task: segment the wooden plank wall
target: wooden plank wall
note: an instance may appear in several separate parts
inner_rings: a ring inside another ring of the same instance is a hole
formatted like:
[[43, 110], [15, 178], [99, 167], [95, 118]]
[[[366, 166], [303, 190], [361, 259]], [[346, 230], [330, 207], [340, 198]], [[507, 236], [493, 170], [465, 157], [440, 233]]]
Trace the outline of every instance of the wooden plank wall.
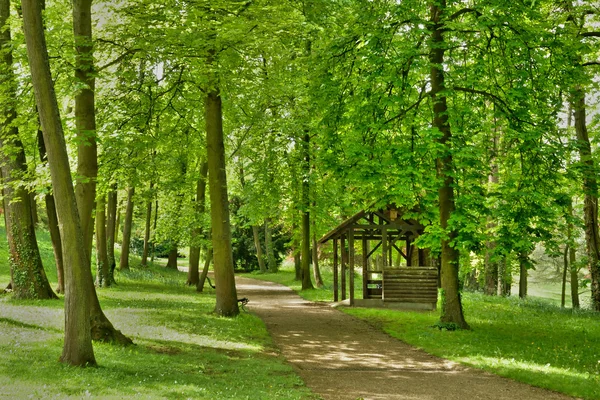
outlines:
[[436, 267], [403, 267], [395, 269], [384, 269], [383, 274], [383, 300], [386, 301], [412, 303], [436, 303], [438, 294], [438, 273]]

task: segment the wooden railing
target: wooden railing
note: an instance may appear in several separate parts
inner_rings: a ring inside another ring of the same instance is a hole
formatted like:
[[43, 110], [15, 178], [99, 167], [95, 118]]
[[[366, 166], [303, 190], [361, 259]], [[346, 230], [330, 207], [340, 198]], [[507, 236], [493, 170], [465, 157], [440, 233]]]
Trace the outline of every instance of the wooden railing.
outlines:
[[436, 303], [438, 292], [438, 272], [436, 267], [401, 267], [393, 269], [386, 269], [383, 271], [382, 288], [382, 297], [384, 301], [411, 303]]

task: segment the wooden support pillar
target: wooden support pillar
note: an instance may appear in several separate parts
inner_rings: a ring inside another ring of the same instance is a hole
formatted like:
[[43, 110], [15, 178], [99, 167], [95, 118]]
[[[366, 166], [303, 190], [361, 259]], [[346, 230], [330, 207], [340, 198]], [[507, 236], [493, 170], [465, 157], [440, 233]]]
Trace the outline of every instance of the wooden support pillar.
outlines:
[[333, 240], [333, 275], [334, 297], [334, 302], [337, 302], [339, 297], [338, 288], [339, 288], [338, 275], [338, 239], [336, 238], [334, 239]]
[[354, 283], [355, 261], [354, 238], [354, 228], [350, 228], [349, 233], [348, 241], [349, 263], [349, 294], [350, 306], [354, 306]]
[[341, 264], [341, 299], [342, 301], [346, 299], [346, 264], [347, 260], [346, 243], [345, 237], [346, 236], [342, 235], [341, 240], [341, 259], [342, 257]]
[[406, 256], [407, 265], [408, 267], [412, 266], [412, 249], [411, 242], [409, 237], [407, 237], [406, 242], [406, 246], [407, 258]]
[[363, 253], [362, 261], [363, 275], [362, 273], [363, 279], [363, 299], [367, 299], [368, 297], [368, 287], [367, 285], [369, 273], [368, 272], [368, 251], [367, 240], [363, 238], [362, 243], [362, 255]]

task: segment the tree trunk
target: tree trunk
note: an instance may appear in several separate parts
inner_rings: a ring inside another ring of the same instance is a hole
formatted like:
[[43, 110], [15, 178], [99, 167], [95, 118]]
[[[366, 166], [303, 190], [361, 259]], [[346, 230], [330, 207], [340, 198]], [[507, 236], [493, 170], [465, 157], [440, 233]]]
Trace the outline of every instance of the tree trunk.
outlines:
[[208, 166], [207, 162], [202, 162], [200, 170], [200, 175], [196, 187], [196, 203], [195, 207], [196, 215], [195, 221], [196, 225], [192, 231], [189, 262], [187, 285], [198, 285], [199, 281], [199, 269], [200, 251], [201, 247], [199, 242], [202, 236], [203, 230], [201, 220], [205, 212], [206, 194], [206, 183], [208, 172]]
[[311, 280], [310, 273], [310, 244], [311, 240], [310, 231], [310, 180], [310, 137], [308, 132], [305, 132], [302, 143], [302, 148], [304, 159], [303, 167], [302, 192], [302, 204], [303, 208], [302, 213], [302, 226], [301, 249], [302, 288], [302, 290], [313, 289], [314, 287]]
[[579, 297], [578, 288], [579, 290], [578, 279], [579, 281], [578, 274], [579, 270], [576, 263], [576, 253], [575, 242], [573, 236], [573, 224], [572, 220], [573, 214], [573, 204], [572, 199], [570, 199], [567, 212], [570, 217], [567, 222], [567, 238], [569, 242], [569, 257], [570, 283], [572, 306], [573, 309], [577, 309], [580, 308]]
[[[207, 138], [207, 146], [211, 208], [212, 243], [213, 247], [214, 268], [216, 292], [216, 302], [215, 311], [218, 315], [231, 317], [239, 314], [234, 274], [234, 267], [232, 253], [230, 222], [225, 159], [225, 152], [223, 140], [222, 117], [222, 110], [221, 99], [216, 82], [213, 78], [205, 100], [205, 115]], [[212, 67], [212, 60], [209, 60], [209, 67]]]
[[43, 28], [41, 2], [34, 0], [22, 0], [23, 22], [33, 86], [47, 152], [63, 246], [63, 252], [65, 272], [65, 338], [63, 350], [60, 360], [65, 363], [80, 366], [96, 364], [91, 341], [91, 332], [89, 298], [86, 292], [87, 284], [92, 284], [92, 279], [89, 260], [84, 248], [83, 237], [71, 175], [68, 156], [57, 102], [52, 80]]
[[117, 216], [117, 188], [115, 183], [111, 188], [108, 194], [107, 211], [107, 252], [109, 272], [109, 284], [114, 283], [114, 272], [116, 265], [115, 253], [114, 253]]
[[115, 243], [118, 243], [119, 241], [119, 233], [121, 229], [120, 227], [121, 225], [121, 212], [120, 207], [117, 206], [117, 210], [115, 226]]
[[315, 227], [313, 222], [312, 246], [312, 252], [313, 272], [314, 276], [315, 284], [317, 288], [321, 288], [324, 286], [322, 277], [320, 272], [319, 263], [319, 247], [317, 244], [317, 240], [315, 232]]
[[210, 264], [213, 258], [213, 255], [212, 248], [208, 248], [206, 252], [206, 258], [204, 264], [203, 270], [199, 280], [199, 282], [196, 287], [197, 292], [203, 292], [203, 290], [207, 276]]
[[[152, 231], [156, 232], [157, 225], [158, 213], [159, 207], [158, 209], [159, 204], [158, 199], [155, 201], [154, 214], [154, 219]], [[155, 257], [155, 243], [153, 240], [151, 243], [151, 251], [150, 249], [151, 255], [151, 261], [153, 264]]]
[[29, 198], [31, 205], [31, 216], [34, 227], [38, 224], [39, 221], [37, 208], [36, 193], [34, 192], [29, 192]]
[[562, 274], [561, 297], [561, 308], [565, 308], [566, 292], [566, 284], [567, 272], [569, 265], [568, 259], [569, 253], [569, 245], [566, 245], [564, 250], [563, 257], [563, 269]]
[[101, 287], [110, 287], [109, 264], [107, 250], [106, 223], [105, 200], [105, 196], [103, 195], [98, 198], [96, 205], [96, 261], [97, 265], [96, 280], [96, 286]]
[[[147, 267], [148, 256], [150, 245], [149, 241], [150, 239], [150, 232], [152, 220], [152, 204], [153, 202], [151, 197], [147, 203], [147, 208], [145, 226], [144, 242], [142, 258], [141, 259], [141, 267]], [[150, 182], [150, 191], [151, 193], [155, 182]]]
[[295, 240], [294, 245], [294, 247], [292, 247], [294, 263], [295, 273], [295, 280], [297, 281], [301, 281], [302, 279], [302, 271], [301, 254], [300, 247], [296, 239], [293, 240]]
[[134, 203], [133, 199], [135, 192], [135, 187], [128, 187], [126, 211], [124, 223], [120, 262], [119, 269], [121, 270], [125, 270], [129, 269], [129, 259], [130, 241], [132, 228], [132, 224]]
[[527, 297], [528, 281], [527, 282], [528, 274], [528, 254], [524, 252], [519, 255], [520, 274], [519, 281], [519, 297], [523, 299]]
[[92, 0], [73, 0], [73, 27], [76, 51], [75, 70], [75, 80], [80, 88], [75, 95], [75, 121], [78, 147], [77, 158], [77, 174], [78, 180], [75, 188], [79, 215], [80, 216], [84, 245], [89, 259], [91, 255], [93, 230], [93, 211], [95, 203], [96, 180], [98, 172], [94, 92], [95, 88], [91, 15], [91, 8]]
[[259, 268], [261, 273], [266, 273], [267, 271], [266, 265], [265, 265], [263, 253], [259, 235], [259, 228], [257, 225], [253, 225], [252, 227], [254, 243], [256, 251], [257, 261], [258, 259]]
[[588, 266], [591, 276], [592, 309], [600, 312], [600, 237], [598, 231], [598, 197], [597, 172], [595, 162], [593, 158], [586, 122], [586, 114], [585, 93], [583, 89], [579, 88], [573, 93], [573, 102], [575, 125], [580, 158], [582, 166], [583, 172], [584, 210], [584, 222], [585, 228], [586, 248], [588, 259]]
[[170, 269], [174, 269], [177, 270], [178, 268], [177, 259], [178, 261], [178, 249], [177, 244], [173, 243], [169, 252], [168, 257], [168, 261], [166, 267], [166, 268]]
[[0, 126], [0, 155], [2, 167], [0, 172], [3, 179], [3, 195], [7, 240], [9, 248], [9, 259], [13, 296], [18, 299], [25, 299], [29, 298], [40, 299], [57, 298], [49, 283], [44, 270], [37, 243], [35, 229], [35, 223], [32, 217], [31, 197], [21, 180], [27, 169], [24, 148], [19, 136], [18, 129], [15, 124], [16, 112], [15, 82], [12, 68], [13, 56], [12, 58], [10, 28], [6, 25], [10, 15], [10, 2], [6, 0], [0, 0], [0, 47], [3, 53], [1, 79], [4, 101], [2, 113], [4, 118]]
[[267, 263], [267, 267], [270, 273], [274, 273], [278, 272], [278, 266], [276, 262], [273, 245], [272, 239], [271, 218], [266, 218], [264, 223], [265, 231], [265, 248]]
[[464, 318], [459, 288], [458, 272], [459, 268], [459, 252], [451, 244], [457, 236], [456, 228], [447, 226], [455, 209], [454, 191], [453, 164], [451, 149], [452, 145], [451, 141], [452, 135], [448, 117], [444, 70], [444, 54], [446, 45], [443, 36], [444, 25], [441, 19], [446, 7], [446, 0], [440, 0], [430, 3], [431, 19], [430, 67], [431, 93], [433, 108], [433, 127], [437, 129], [442, 136], [438, 142], [444, 150], [442, 155], [437, 158], [436, 163], [438, 177], [442, 180], [442, 184], [438, 191], [439, 199], [440, 222], [441, 228], [447, 232], [447, 237], [442, 239], [441, 262], [441, 281], [443, 296], [440, 319], [442, 323], [453, 323], [464, 329], [470, 329]]

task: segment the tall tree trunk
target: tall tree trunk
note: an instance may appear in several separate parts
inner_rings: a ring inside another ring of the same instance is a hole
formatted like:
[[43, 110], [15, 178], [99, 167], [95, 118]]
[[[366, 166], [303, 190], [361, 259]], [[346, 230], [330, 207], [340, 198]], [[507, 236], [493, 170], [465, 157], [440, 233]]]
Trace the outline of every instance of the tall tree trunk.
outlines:
[[457, 236], [456, 228], [447, 226], [455, 209], [454, 192], [453, 164], [451, 148], [452, 135], [448, 117], [444, 70], [444, 54], [446, 46], [443, 36], [444, 26], [442, 19], [446, 6], [446, 0], [439, 0], [430, 3], [431, 19], [430, 67], [431, 93], [433, 108], [433, 127], [440, 131], [442, 136], [438, 141], [444, 151], [436, 160], [437, 173], [442, 182], [441, 186], [438, 191], [439, 199], [440, 225], [447, 233], [447, 237], [442, 240], [441, 261], [441, 280], [443, 295], [440, 319], [442, 323], [453, 323], [464, 329], [469, 329], [468, 325], [464, 318], [459, 288], [458, 272], [459, 268], [459, 252], [451, 244]]
[[[490, 217], [487, 224], [488, 237], [486, 240], [486, 248], [484, 268], [484, 293], [487, 295], [497, 295], [498, 279], [498, 264], [497, 257], [494, 253], [496, 248], [496, 242], [492, 235], [495, 235], [494, 231], [496, 226], [495, 220], [494, 222]], [[498, 138], [495, 132], [492, 142], [494, 155], [491, 164], [491, 170], [488, 179], [489, 185], [492, 186], [491, 190], [496, 190], [492, 187], [497, 185], [499, 181], [498, 170], [498, 166], [496, 160], [496, 154], [498, 143]]]
[[260, 272], [263, 273], [267, 272], [267, 269], [265, 264], [264, 257], [260, 240], [259, 232], [259, 228], [257, 225], [253, 225], [252, 227], [254, 243], [256, 251], [256, 254], [259, 266]]
[[[218, 315], [227, 316], [237, 316], [239, 312], [234, 274], [234, 268], [232, 252], [229, 207], [227, 185], [224, 144], [223, 139], [221, 98], [219, 92], [216, 79], [211, 79], [211, 84], [205, 100], [205, 115], [207, 138], [207, 145], [211, 210], [211, 219], [215, 282], [216, 290], [216, 302], [215, 311]], [[213, 63], [211, 58], [208, 62], [209, 70]]]
[[204, 266], [200, 277], [199, 282], [196, 287], [197, 292], [203, 292], [203, 290], [207, 276], [210, 264], [213, 258], [213, 255], [212, 248], [209, 247], [206, 252], [206, 258], [204, 262]]
[[204, 215], [206, 206], [206, 184], [208, 173], [208, 164], [205, 160], [201, 165], [199, 178], [196, 187], [196, 206], [195, 204], [196, 217], [195, 221], [196, 225], [192, 231], [189, 264], [187, 285], [198, 285], [199, 281], [199, 264], [201, 247], [199, 242], [203, 234], [202, 219]]
[[39, 221], [37, 208], [36, 193], [34, 192], [29, 192], [29, 198], [31, 205], [31, 215], [32, 221], [35, 227]]
[[[157, 227], [158, 213], [159, 208], [158, 207], [159, 205], [158, 198], [155, 202], [154, 213], [154, 218], [152, 232], [156, 232]], [[150, 249], [151, 255], [151, 261], [153, 264], [155, 257], [155, 242], [154, 239], [151, 243], [151, 251]]]
[[598, 196], [597, 171], [591, 148], [586, 122], [586, 112], [585, 93], [583, 89], [577, 88], [573, 94], [573, 102], [575, 127], [580, 158], [583, 170], [584, 212], [584, 219], [586, 243], [586, 248], [588, 259], [588, 266], [591, 276], [592, 308], [596, 311], [600, 311], [600, 237], [598, 231]]
[[269, 272], [274, 273], [278, 272], [278, 267], [275, 256], [274, 251], [272, 237], [271, 218], [266, 218], [264, 223], [265, 231], [265, 248], [267, 263], [268, 268]]
[[135, 187], [128, 187], [127, 198], [126, 212], [124, 221], [123, 236], [121, 248], [121, 252], [119, 270], [125, 270], [129, 269], [129, 255], [132, 226], [133, 213], [134, 203], [133, 199], [135, 192]]
[[114, 249], [115, 245], [115, 241], [117, 213], [117, 188], [115, 183], [109, 191], [108, 195], [107, 210], [107, 252], [109, 272], [109, 284], [114, 283], [114, 271], [116, 267], [116, 262]]
[[302, 194], [302, 227], [301, 250], [302, 284], [302, 290], [313, 289], [314, 287], [311, 280], [310, 273], [310, 244], [311, 240], [310, 231], [310, 162], [310, 137], [308, 132], [305, 132], [302, 143], [302, 148], [304, 160], [303, 165]]
[[65, 338], [61, 361], [68, 364], [82, 366], [96, 364], [91, 341], [91, 332], [89, 298], [86, 293], [87, 283], [92, 283], [92, 279], [89, 260], [84, 248], [83, 237], [70, 170], [68, 156], [57, 102], [50, 70], [42, 20], [41, 2], [37, 0], [22, 0], [22, 8], [24, 31], [34, 91], [46, 146], [57, 211], [63, 244], [63, 252], [65, 272]]
[[572, 306], [573, 309], [577, 309], [580, 308], [579, 298], [579, 294], [578, 289], [579, 289], [578, 280], [579, 280], [578, 275], [579, 270], [576, 263], [576, 253], [575, 242], [573, 236], [573, 224], [572, 220], [573, 216], [573, 204], [572, 199], [570, 199], [567, 212], [570, 217], [567, 222], [567, 238], [569, 242], [569, 257], [570, 283]]
[[96, 181], [98, 172], [94, 92], [95, 88], [91, 15], [91, 8], [92, 0], [73, 0], [73, 28], [75, 40], [76, 59], [75, 64], [75, 79], [80, 89], [75, 95], [75, 121], [78, 144], [77, 163], [77, 172], [78, 180], [75, 189], [85, 248], [90, 259], [91, 259], [93, 229], [93, 211], [95, 203]]
[[121, 223], [121, 211], [119, 206], [117, 206], [116, 214], [115, 231], [115, 243], [118, 243], [119, 239], [119, 235]]
[[171, 248], [168, 254], [168, 261], [166, 265], [166, 268], [173, 269], [178, 269], [177, 258], [178, 260], [178, 247], [176, 243], [172, 243]]
[[[65, 289], [64, 284], [64, 269], [62, 249], [62, 244], [56, 211], [56, 207], [54, 197], [50, 192], [45, 195], [45, 202], [48, 221], [48, 228], [50, 235], [53, 248], [53, 253], [55, 258], [55, 262], [57, 274], [57, 283], [56, 292], [62, 294], [63, 294]], [[42, 131], [38, 128], [37, 137], [37, 141], [39, 157], [42, 163], [47, 163], [47, 154]]]
[[318, 288], [322, 288], [324, 286], [322, 277], [320, 272], [319, 263], [319, 247], [317, 242], [315, 225], [313, 221], [312, 245], [312, 252], [313, 272], [314, 276], [315, 284]]
[[96, 217], [95, 221], [96, 225], [96, 261], [97, 265], [96, 280], [96, 286], [101, 287], [109, 287], [110, 285], [109, 267], [107, 247], [105, 199], [105, 195], [103, 195], [98, 198], [96, 205]]
[[3, 117], [0, 127], [0, 145], [1, 173], [3, 184], [3, 195], [7, 240], [9, 247], [9, 258], [13, 296], [18, 299], [33, 298], [44, 299], [57, 298], [49, 283], [44, 270], [37, 243], [35, 229], [35, 223], [32, 217], [31, 198], [21, 180], [27, 169], [24, 148], [19, 136], [18, 129], [15, 124], [16, 115], [16, 105], [14, 73], [12, 69], [11, 33], [7, 22], [10, 15], [10, 0], [0, 0], [0, 48], [3, 53], [3, 57], [0, 76], [4, 101], [2, 113]]
[[561, 308], [565, 308], [566, 292], [566, 285], [567, 271], [569, 267], [568, 257], [569, 255], [569, 246], [568, 243], [565, 247], [563, 255], [563, 269], [562, 274], [561, 297]]
[[519, 255], [520, 274], [519, 283], [519, 297], [523, 299], [527, 297], [528, 281], [527, 282], [528, 274], [528, 265], [529, 263], [528, 258], [528, 254], [525, 252], [521, 252]]
[[[146, 268], [147, 264], [148, 256], [150, 245], [149, 240], [150, 242], [150, 232], [152, 220], [152, 205], [153, 201], [151, 197], [147, 203], [147, 208], [145, 226], [144, 243], [142, 256], [141, 261], [141, 266]], [[151, 193], [155, 182], [150, 182], [150, 191]]]

